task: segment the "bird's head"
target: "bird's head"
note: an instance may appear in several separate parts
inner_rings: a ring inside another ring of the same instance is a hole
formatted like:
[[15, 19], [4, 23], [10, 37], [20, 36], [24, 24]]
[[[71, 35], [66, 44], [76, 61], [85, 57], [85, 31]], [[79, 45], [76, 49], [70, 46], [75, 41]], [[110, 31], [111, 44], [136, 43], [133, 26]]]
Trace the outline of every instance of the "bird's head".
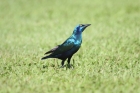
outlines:
[[73, 33], [75, 34], [79, 34], [83, 32], [84, 31], [86, 27], [90, 26], [92, 24], [78, 24], [80, 25], [76, 26]]

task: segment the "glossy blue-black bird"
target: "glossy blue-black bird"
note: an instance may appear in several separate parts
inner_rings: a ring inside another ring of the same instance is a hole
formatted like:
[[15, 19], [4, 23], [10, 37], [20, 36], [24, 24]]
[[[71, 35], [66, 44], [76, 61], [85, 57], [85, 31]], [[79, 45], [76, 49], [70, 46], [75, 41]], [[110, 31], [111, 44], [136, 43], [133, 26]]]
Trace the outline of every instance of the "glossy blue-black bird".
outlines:
[[73, 32], [71, 36], [63, 43], [62, 44], [57, 46], [49, 51], [45, 53], [45, 55], [47, 54], [51, 54], [49, 55], [48, 55], [42, 58], [42, 60], [49, 58], [57, 58], [62, 60], [61, 64], [63, 68], [63, 66], [65, 61], [68, 57], [68, 64], [70, 64], [70, 61], [73, 55], [74, 54], [78, 51], [82, 43], [82, 33], [85, 29], [86, 28], [92, 24], [79, 24], [79, 25], [75, 27]]

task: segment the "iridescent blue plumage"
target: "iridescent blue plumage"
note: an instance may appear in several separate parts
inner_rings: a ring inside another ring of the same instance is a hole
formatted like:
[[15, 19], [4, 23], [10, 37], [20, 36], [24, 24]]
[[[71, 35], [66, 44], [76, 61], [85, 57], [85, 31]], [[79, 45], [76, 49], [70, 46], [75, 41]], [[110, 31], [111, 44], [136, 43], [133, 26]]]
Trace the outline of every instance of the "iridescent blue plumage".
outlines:
[[75, 54], [79, 49], [82, 43], [82, 33], [85, 29], [87, 27], [91, 25], [89, 24], [78, 24], [80, 25], [76, 26], [72, 34], [65, 42], [60, 45], [59, 45], [47, 52], [44, 54], [50, 54], [50, 55], [43, 57], [42, 60], [44, 59], [51, 58], [57, 58], [62, 60], [62, 64], [61, 62], [62, 66], [63, 66], [66, 59], [68, 58], [68, 64], [70, 64], [71, 56], [72, 58], [73, 54]]

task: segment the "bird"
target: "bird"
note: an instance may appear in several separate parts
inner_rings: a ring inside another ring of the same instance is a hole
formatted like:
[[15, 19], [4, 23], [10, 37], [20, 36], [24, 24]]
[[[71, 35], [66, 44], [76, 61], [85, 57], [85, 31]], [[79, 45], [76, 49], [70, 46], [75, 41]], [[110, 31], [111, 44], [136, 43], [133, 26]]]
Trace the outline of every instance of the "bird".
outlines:
[[44, 55], [47, 55], [44, 57], [40, 59], [42, 60], [50, 58], [56, 58], [62, 60], [61, 65], [61, 67], [64, 67], [64, 63], [66, 60], [66, 58], [69, 66], [70, 64], [70, 62], [73, 55], [78, 51], [81, 46], [82, 42], [82, 33], [87, 27], [91, 25], [92, 24], [78, 24], [74, 29], [72, 35], [62, 43], [63, 44], [58, 45], [45, 53]]

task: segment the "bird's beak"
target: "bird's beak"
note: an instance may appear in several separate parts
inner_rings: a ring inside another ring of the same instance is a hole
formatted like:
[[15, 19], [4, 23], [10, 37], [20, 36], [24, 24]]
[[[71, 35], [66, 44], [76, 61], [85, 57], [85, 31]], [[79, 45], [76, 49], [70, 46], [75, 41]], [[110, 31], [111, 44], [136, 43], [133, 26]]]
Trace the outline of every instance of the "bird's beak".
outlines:
[[[84, 24], [83, 28], [84, 29], [92, 24]], [[83, 30], [83, 31], [84, 31], [85, 30]]]
[[92, 24], [84, 24], [84, 28], [85, 28], [91, 25]]
[[92, 24], [85, 24], [85, 27], [87, 27], [91, 25]]

